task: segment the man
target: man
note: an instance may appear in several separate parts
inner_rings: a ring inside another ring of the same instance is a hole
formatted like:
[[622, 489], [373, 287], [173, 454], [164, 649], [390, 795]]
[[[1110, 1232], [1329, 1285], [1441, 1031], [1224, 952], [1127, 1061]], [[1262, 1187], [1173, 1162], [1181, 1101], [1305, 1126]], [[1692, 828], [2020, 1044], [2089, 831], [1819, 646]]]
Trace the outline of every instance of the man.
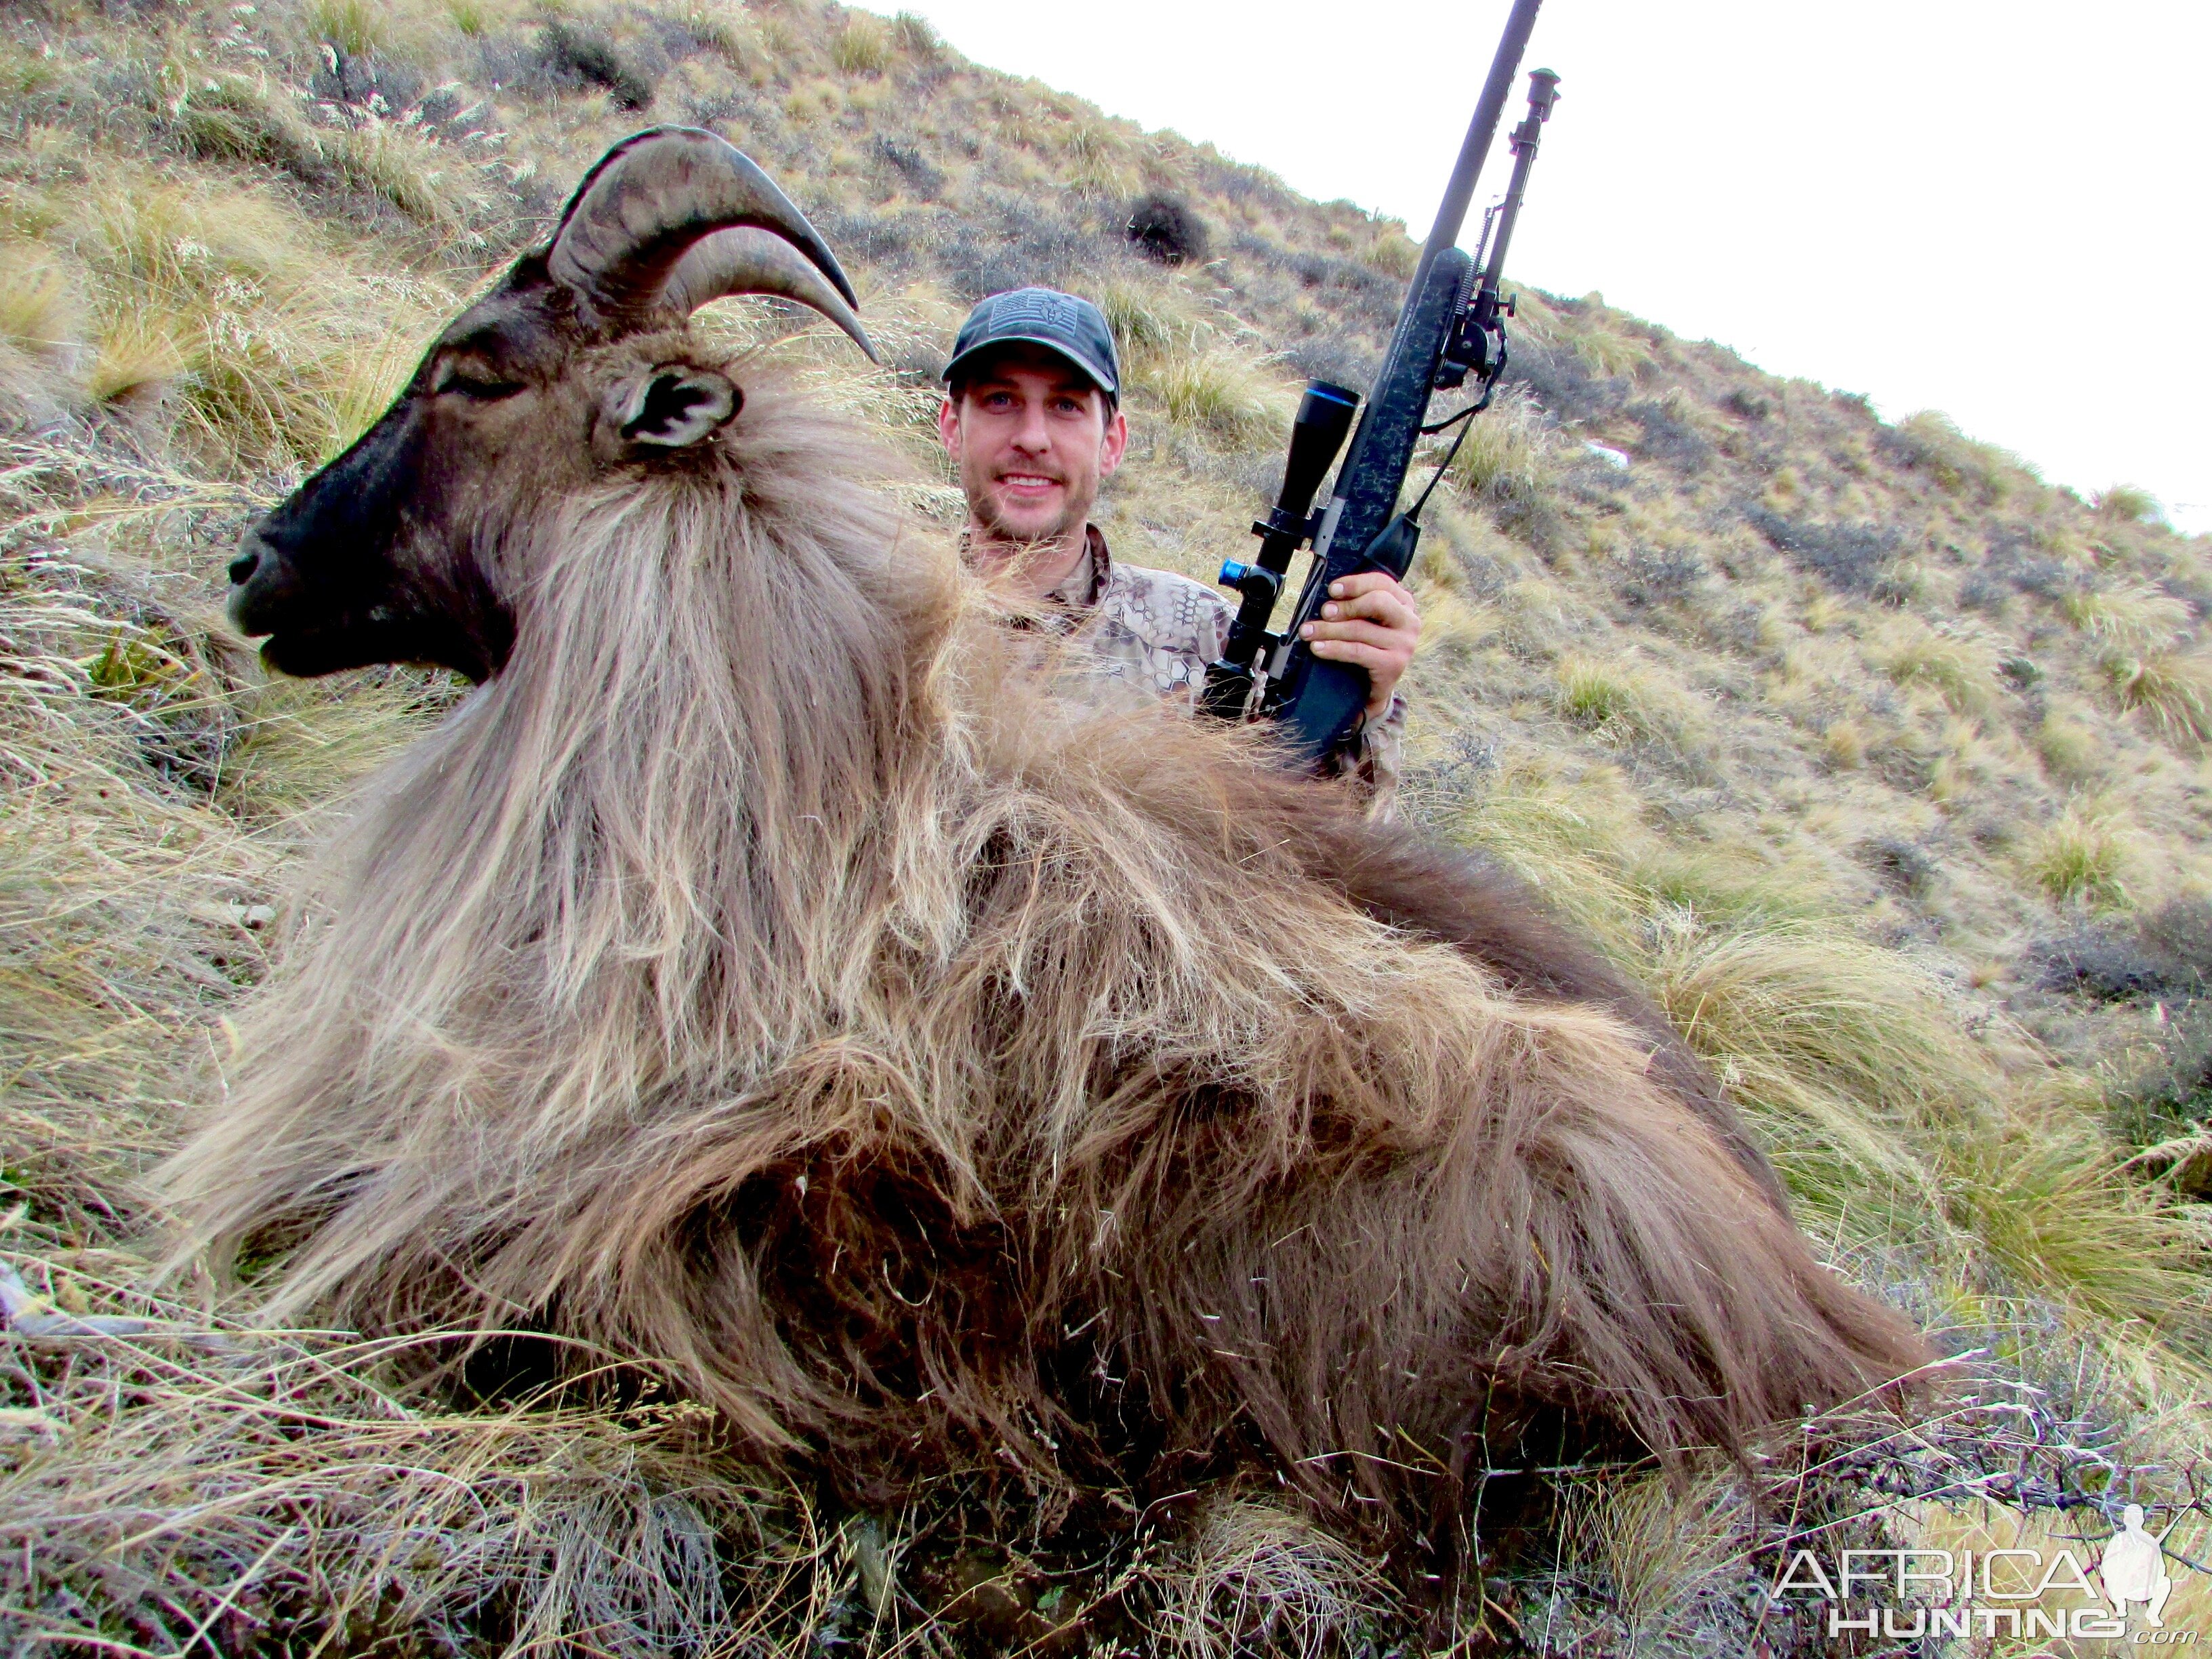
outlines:
[[[948, 390], [939, 410], [939, 434], [957, 469], [970, 514], [963, 546], [971, 568], [1060, 613], [1108, 676], [1194, 706], [1208, 664], [1218, 657], [1233, 612], [1221, 594], [1178, 574], [1115, 563], [1090, 514], [1102, 483], [1120, 465], [1128, 444], [1115, 345], [1104, 316], [1087, 300], [1031, 287], [986, 298], [963, 324], [944, 374]], [[1320, 617], [1304, 629], [1316, 656], [1357, 664], [1368, 672], [1371, 696], [1346, 764], [1365, 785], [1378, 815], [1389, 812], [1398, 781], [1404, 705], [1395, 691], [1418, 645], [1420, 620], [1409, 592], [1385, 572], [1364, 572], [1335, 582]]]

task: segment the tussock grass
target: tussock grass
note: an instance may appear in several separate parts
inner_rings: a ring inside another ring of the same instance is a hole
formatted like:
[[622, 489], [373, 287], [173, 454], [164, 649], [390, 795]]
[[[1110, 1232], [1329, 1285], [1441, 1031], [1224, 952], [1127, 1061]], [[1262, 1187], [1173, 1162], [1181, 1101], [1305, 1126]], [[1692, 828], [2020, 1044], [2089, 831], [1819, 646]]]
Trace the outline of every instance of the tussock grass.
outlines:
[[1284, 428], [1294, 407], [1289, 386], [1255, 357], [1225, 343], [1194, 339], [1188, 349], [1167, 355], [1140, 368], [1132, 377], [1136, 386], [1151, 395], [1169, 422], [1239, 446]]
[[1711, 1604], [1735, 1593], [1741, 1566], [1743, 1494], [1730, 1482], [1707, 1474], [1686, 1485], [1661, 1475], [1647, 1474], [1593, 1481], [1571, 1493], [1567, 1534], [1582, 1564], [1601, 1579], [1631, 1653], [1668, 1650], [1670, 1638], [1694, 1640], [1694, 1633], [1729, 1620]]
[[2117, 483], [2095, 496], [2094, 502], [2094, 509], [2100, 517], [2122, 524], [2136, 524], [2157, 520], [2162, 516], [2160, 505], [2151, 493], [2136, 486]]
[[[46, 1371], [40, 1416], [52, 1439], [18, 1451], [0, 1479], [0, 1594], [19, 1607], [42, 1607], [48, 1639], [99, 1638], [87, 1595], [174, 1641], [240, 1608], [234, 1629], [276, 1626], [293, 1640], [343, 1639], [382, 1628], [464, 1649], [494, 1630], [523, 1649], [587, 1641], [593, 1651], [630, 1656], [705, 1650], [787, 1595], [824, 1601], [835, 1560], [792, 1496], [731, 1481], [696, 1417], [661, 1408], [624, 1415], [583, 1407], [456, 1413], [389, 1396], [371, 1377], [389, 1351], [323, 1338], [241, 1333], [216, 1353], [153, 1338], [97, 1346]], [[106, 1390], [124, 1380], [159, 1409], [118, 1414], [101, 1409]], [[106, 1306], [114, 1294], [94, 1279], [71, 1278], [61, 1295]], [[191, 1308], [140, 1304], [156, 1316], [202, 1326]]]
[[2195, 617], [2186, 601], [2146, 583], [2124, 583], [2110, 587], [2075, 589], [2066, 593], [2060, 606], [2069, 621], [2092, 639], [2111, 643], [2124, 650], [2157, 651], [2172, 645], [2178, 635], [2190, 627]]
[[2118, 654], [2106, 659], [2106, 672], [2123, 708], [2139, 712], [2154, 732], [2170, 743], [2190, 747], [2212, 742], [2212, 662], [2197, 654], [2178, 652], [2154, 652], [2139, 655]]
[[1268, 1651], [1314, 1659], [1355, 1639], [1360, 1629], [1387, 1612], [1392, 1601], [1376, 1567], [1299, 1516], [1265, 1501], [1231, 1498], [1211, 1505], [1196, 1524], [1181, 1571], [1166, 1582], [1158, 1622], [1170, 1648], [1193, 1659], [1229, 1659], [1231, 1656]]
[[1716, 1066], [1736, 1100], [1759, 1122], [1799, 1200], [1863, 1243], [1900, 1243], [1940, 1213], [1941, 1176], [1926, 1160], [1926, 1133], [1943, 1119], [1990, 1120], [2002, 1087], [1996, 1067], [1947, 1014], [1942, 989], [1894, 952], [1866, 944], [1833, 926], [1790, 920], [1723, 930], [1663, 918], [1650, 959], [1656, 992], [1684, 1038]]
[[1900, 686], [1925, 685], [1936, 690], [1952, 709], [1965, 714], [1985, 714], [1994, 707], [1999, 695], [1998, 653], [1983, 638], [1930, 629], [1911, 619], [1899, 619], [1869, 645], [1868, 654], [1890, 679]]
[[387, 11], [367, 0], [304, 0], [303, 20], [316, 38], [330, 42], [350, 57], [362, 57], [386, 47], [391, 42], [386, 28]]
[[2106, 809], [2078, 800], [2034, 840], [2027, 865], [2033, 881], [2053, 902], [2098, 908], [2123, 908], [2133, 902], [2125, 874], [2130, 861], [2127, 836]]
[[379, 410], [454, 297], [453, 290], [412, 278], [370, 279], [327, 265], [328, 252], [261, 197], [222, 190], [188, 190], [118, 173], [104, 179], [86, 199], [71, 242], [94, 283], [89, 321], [96, 351], [85, 391], [96, 402], [149, 404], [159, 397], [173, 428], [211, 459], [261, 467], [315, 463], [337, 451]]
[[1551, 422], [1539, 405], [1520, 387], [1510, 387], [1498, 397], [1489, 410], [1474, 418], [1447, 475], [1454, 486], [1471, 497], [1528, 501], [1535, 499], [1548, 483], [1554, 469], [1556, 442]]
[[67, 356], [77, 342], [80, 308], [64, 273], [45, 252], [25, 244], [0, 246], [0, 344], [35, 361], [48, 362]]
[[1947, 494], [1968, 495], [1983, 503], [1994, 504], [2006, 500], [2020, 480], [2033, 481], [2018, 458], [1997, 447], [1968, 439], [1946, 414], [1926, 410], [1908, 417], [1896, 427], [1889, 438], [1911, 465], [1927, 473]]
[[874, 75], [882, 73], [894, 60], [896, 51], [893, 32], [882, 19], [863, 10], [847, 13], [845, 23], [830, 42], [830, 58], [839, 70], [848, 75]]
[[1555, 701], [1559, 714], [1570, 722], [1601, 736], [1627, 742], [1661, 744], [1686, 753], [1704, 746], [1710, 731], [1705, 714], [1695, 695], [1653, 667], [1620, 659], [1576, 654], [1562, 660], [1557, 667]]
[[1469, 605], [1445, 586], [1426, 586], [1416, 590], [1421, 609], [1422, 628], [1416, 659], [1446, 659], [1464, 657], [1495, 635], [1498, 628], [1496, 615], [1488, 606]]
[[1620, 957], [1632, 957], [1638, 948], [1644, 908], [1626, 869], [1644, 842], [1634, 797], [1616, 769], [1607, 767], [1571, 769], [1556, 758], [1534, 751], [1515, 751], [1502, 762], [1493, 780], [1449, 827], [1457, 840], [1490, 854], [1534, 886], [1563, 915]]
[[2070, 788], [2095, 781], [2103, 776], [2111, 746], [2085, 716], [2087, 712], [2077, 704], [2054, 703], [2045, 713], [2034, 732], [2033, 744], [2047, 771], [2061, 785]]
[[1654, 350], [1647, 340], [1623, 328], [1604, 305], [1601, 297], [1595, 294], [1585, 296], [1571, 327], [1570, 339], [1575, 354], [1594, 372], [1607, 376], [1633, 378], [1644, 373], [1654, 362]]
[[2182, 1352], [2203, 1354], [2212, 1338], [2212, 1302], [2204, 1270], [2205, 1240], [2191, 1211], [2150, 1186], [2115, 1175], [2118, 1153], [2074, 1119], [2045, 1112], [1990, 1136], [1961, 1139], [1954, 1155], [1960, 1178], [1952, 1185], [1951, 1205], [1986, 1255], [1996, 1281], [2056, 1297], [2122, 1347], [2154, 1332]]
[[1869, 740], [1864, 726], [1858, 721], [1848, 717], [1830, 721], [1820, 732], [1821, 753], [1828, 764], [1840, 770], [1856, 770], [1866, 763], [1869, 749]]

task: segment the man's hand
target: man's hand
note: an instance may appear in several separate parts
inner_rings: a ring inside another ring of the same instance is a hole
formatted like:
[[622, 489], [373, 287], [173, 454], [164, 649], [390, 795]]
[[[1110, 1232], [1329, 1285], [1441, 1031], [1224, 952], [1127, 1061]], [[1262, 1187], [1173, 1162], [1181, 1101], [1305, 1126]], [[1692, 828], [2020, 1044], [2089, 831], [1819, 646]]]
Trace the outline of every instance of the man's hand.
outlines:
[[1395, 688], [1413, 659], [1419, 638], [1421, 621], [1411, 594], [1396, 579], [1380, 570], [1358, 573], [1332, 582], [1318, 621], [1303, 625], [1301, 635], [1319, 658], [1356, 664], [1366, 669], [1371, 690], [1365, 713], [1372, 720], [1388, 712]]

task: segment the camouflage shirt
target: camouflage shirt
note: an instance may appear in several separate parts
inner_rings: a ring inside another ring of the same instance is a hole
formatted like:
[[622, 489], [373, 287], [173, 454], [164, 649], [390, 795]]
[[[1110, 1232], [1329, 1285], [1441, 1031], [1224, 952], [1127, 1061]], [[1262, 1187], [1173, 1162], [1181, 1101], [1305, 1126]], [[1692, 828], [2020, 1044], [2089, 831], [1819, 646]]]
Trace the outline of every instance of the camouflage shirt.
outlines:
[[[1112, 559], [1103, 534], [1095, 525], [1088, 527], [1086, 555], [1068, 578], [1048, 596], [1072, 617], [1071, 635], [1096, 659], [1102, 675], [1195, 708], [1208, 665], [1218, 657], [1234, 614], [1227, 600], [1212, 590], [1180, 574], [1118, 563]], [[1349, 768], [1365, 787], [1375, 817], [1394, 817], [1406, 710], [1403, 697], [1395, 696], [1382, 720], [1364, 723], [1348, 757]]]

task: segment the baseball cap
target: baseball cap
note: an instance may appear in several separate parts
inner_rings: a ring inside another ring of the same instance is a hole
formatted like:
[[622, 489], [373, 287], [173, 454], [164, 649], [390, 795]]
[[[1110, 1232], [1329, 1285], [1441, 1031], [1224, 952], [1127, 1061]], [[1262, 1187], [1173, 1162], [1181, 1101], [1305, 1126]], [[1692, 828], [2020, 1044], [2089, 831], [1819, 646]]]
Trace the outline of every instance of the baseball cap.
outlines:
[[975, 307], [961, 327], [942, 378], [951, 384], [963, 364], [987, 349], [1008, 343], [1021, 343], [1042, 345], [1068, 359], [1104, 392], [1110, 403], [1119, 403], [1118, 362], [1111, 331], [1097, 306], [1080, 297], [1040, 287], [1030, 287], [989, 295]]

